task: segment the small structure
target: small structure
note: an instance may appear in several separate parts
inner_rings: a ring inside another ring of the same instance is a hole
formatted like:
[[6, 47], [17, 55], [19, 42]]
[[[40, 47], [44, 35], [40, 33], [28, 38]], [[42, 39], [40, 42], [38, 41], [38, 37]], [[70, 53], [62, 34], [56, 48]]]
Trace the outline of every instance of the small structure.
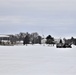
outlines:
[[11, 38], [7, 35], [0, 35], [0, 45], [10, 45], [11, 44], [10, 39]]

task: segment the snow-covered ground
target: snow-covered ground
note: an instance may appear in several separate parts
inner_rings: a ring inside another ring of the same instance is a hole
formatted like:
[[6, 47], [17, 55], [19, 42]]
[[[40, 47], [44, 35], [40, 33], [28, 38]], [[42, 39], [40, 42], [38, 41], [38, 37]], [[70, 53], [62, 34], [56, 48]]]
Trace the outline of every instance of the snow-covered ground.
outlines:
[[53, 47], [49, 46], [51, 47], [40, 45], [29, 45], [27, 46], [0, 46], [0, 75], [76, 75], [76, 47], [70, 48], [57, 48]]

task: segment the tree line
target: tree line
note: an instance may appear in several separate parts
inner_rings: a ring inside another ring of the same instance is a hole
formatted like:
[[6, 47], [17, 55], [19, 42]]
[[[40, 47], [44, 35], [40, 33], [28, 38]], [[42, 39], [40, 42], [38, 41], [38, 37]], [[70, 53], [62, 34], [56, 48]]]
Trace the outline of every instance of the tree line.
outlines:
[[[46, 39], [45, 43], [48, 44], [53, 44], [53, 45], [57, 43], [55, 40], [55, 37], [53, 37], [50, 35], [48, 35], [44, 38], [44, 37], [40, 35], [36, 32], [29, 34], [31, 33], [25, 32], [27, 33], [21, 33], [13, 35], [9, 35], [10, 37], [10, 39], [12, 43], [18, 41], [23, 41], [24, 46], [26, 44], [41, 44], [43, 42], [41, 42], [43, 39]], [[64, 38], [59, 40], [62, 41], [63, 39], [66, 43], [70, 43], [76, 45], [76, 38], [72, 37], [68, 39]]]
[[[23, 41], [23, 45], [27, 44], [25, 45], [30, 44], [42, 44], [42, 40], [47, 39], [44, 41], [46, 45], [47, 44], [51, 45], [49, 44], [53, 45], [57, 43], [58, 41], [55, 40], [55, 37], [50, 36], [52, 35], [46, 35], [48, 36], [44, 37], [40, 35], [36, 32], [32, 33], [31, 34], [27, 32], [26, 33], [22, 33], [21, 31], [21, 33], [13, 35], [12, 34], [7, 36], [9, 36], [9, 41], [10, 39], [11, 44], [16, 44], [18, 40], [19, 41]], [[66, 39], [66, 38], [58, 40], [60, 41], [60, 42], [64, 40], [66, 44], [67, 43], [68, 43], [76, 45], [76, 38], [72, 37], [70, 39]], [[1, 44], [1, 39], [3, 38], [0, 38], [0, 42]], [[3, 39], [6, 40], [5, 36]]]

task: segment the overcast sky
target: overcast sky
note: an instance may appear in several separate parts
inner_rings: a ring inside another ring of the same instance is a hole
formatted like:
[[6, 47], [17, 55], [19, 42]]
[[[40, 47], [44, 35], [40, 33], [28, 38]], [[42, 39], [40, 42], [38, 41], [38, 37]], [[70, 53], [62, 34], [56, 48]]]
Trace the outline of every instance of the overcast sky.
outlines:
[[0, 0], [0, 33], [3, 34], [12, 33], [27, 32], [38, 32], [38, 33], [47, 35], [50, 34], [54, 36], [76, 36], [76, 0]]

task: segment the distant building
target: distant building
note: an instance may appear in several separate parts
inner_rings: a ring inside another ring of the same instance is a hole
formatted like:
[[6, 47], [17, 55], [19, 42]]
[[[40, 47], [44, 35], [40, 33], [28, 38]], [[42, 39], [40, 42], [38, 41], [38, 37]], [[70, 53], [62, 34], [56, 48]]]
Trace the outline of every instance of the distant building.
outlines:
[[5, 40], [10, 40], [10, 36], [6, 35], [0, 35], [0, 41]]
[[0, 35], [0, 45], [6, 45], [11, 44], [10, 40], [10, 36], [6, 35]]

